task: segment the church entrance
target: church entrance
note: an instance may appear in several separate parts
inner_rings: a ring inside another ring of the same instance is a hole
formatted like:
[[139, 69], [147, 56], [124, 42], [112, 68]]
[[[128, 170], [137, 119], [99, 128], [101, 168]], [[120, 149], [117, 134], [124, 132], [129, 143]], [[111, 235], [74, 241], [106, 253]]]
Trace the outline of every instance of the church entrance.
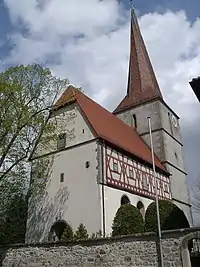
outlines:
[[62, 236], [63, 233], [67, 224], [65, 221], [61, 220], [62, 221], [57, 221], [56, 224], [55, 222], [51, 228], [49, 235], [49, 241], [53, 241], [53, 242], [61, 240]]
[[193, 239], [188, 242], [188, 246], [190, 254], [191, 266], [194, 267], [199, 267], [200, 265], [200, 240], [198, 239]]

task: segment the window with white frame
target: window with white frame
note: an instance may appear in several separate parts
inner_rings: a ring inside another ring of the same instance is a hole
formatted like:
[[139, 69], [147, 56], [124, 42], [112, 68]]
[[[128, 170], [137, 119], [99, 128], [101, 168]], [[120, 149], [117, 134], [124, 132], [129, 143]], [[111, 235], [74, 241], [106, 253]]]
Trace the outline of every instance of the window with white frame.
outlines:
[[133, 169], [131, 168], [129, 168], [129, 176], [130, 178], [134, 178]]
[[66, 144], [66, 133], [60, 133], [58, 136], [57, 145], [57, 149], [60, 150], [65, 148]]
[[146, 190], [148, 189], [148, 182], [147, 175], [144, 173], [143, 172], [142, 179], [143, 188]]
[[164, 186], [164, 190], [167, 194], [169, 192], [169, 188], [167, 184], [165, 184]]
[[113, 162], [113, 170], [116, 172], [118, 172], [118, 163], [114, 161]]

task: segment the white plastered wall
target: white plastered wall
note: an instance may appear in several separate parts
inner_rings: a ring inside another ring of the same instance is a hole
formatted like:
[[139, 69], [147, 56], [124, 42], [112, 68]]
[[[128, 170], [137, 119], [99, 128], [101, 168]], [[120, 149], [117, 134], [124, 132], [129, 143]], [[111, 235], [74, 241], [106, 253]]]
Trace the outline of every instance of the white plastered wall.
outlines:
[[121, 205], [121, 199], [123, 195], [125, 195], [129, 198], [130, 202], [133, 206], [137, 207], [137, 204], [140, 200], [143, 204], [145, 209], [145, 212], [151, 202], [153, 202], [153, 200], [126, 192], [122, 190], [117, 189], [106, 186], [104, 187], [105, 205], [105, 216], [106, 234], [109, 235], [110, 235], [112, 231], [112, 226], [113, 220], [117, 211], [120, 207]]

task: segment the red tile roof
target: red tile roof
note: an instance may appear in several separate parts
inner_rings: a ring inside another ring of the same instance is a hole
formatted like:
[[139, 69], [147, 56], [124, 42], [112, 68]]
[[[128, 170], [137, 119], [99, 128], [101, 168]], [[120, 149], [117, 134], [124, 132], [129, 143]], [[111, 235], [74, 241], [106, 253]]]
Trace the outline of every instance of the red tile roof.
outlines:
[[[94, 130], [97, 136], [114, 145], [136, 156], [144, 161], [152, 164], [151, 151], [147, 145], [134, 129], [125, 124], [125, 123], [110, 112], [98, 104], [81, 92], [76, 89], [72, 86], [69, 86], [68, 88], [61, 97], [55, 105], [53, 109], [57, 109], [76, 101], [80, 107], [86, 117]], [[155, 163], [158, 168], [166, 172], [166, 170], [157, 157], [155, 155]]]
[[129, 76], [128, 83], [127, 94], [115, 110], [114, 114], [123, 110], [156, 98], [162, 99], [162, 95], [152, 66], [148, 54], [145, 44], [140, 31], [136, 15], [132, 10], [131, 27], [131, 40], [130, 49], [129, 72]]

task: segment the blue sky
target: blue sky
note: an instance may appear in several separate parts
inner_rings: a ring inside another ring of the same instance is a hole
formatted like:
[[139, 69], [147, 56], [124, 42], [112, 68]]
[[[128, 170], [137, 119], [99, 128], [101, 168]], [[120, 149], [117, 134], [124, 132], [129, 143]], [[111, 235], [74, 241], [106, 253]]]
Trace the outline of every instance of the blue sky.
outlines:
[[[162, 13], [169, 9], [176, 12], [176, 11], [183, 10], [185, 11], [187, 15], [189, 20], [192, 22], [199, 16], [200, 5], [200, 1], [198, 0], [191, 0], [193, 1], [187, 0], [153, 0], [149, 1], [143, 0], [133, 0], [133, 4], [138, 11], [140, 16], [141, 15], [151, 12], [157, 12]], [[14, 44], [9, 42], [9, 33], [15, 31], [16, 26], [19, 27], [19, 23], [18, 26], [11, 22], [9, 15], [7, 6], [5, 4], [4, 0], [0, 0], [0, 16], [1, 20], [0, 27], [0, 59], [2, 59], [8, 54], [10, 49]], [[128, 0], [118, 0], [120, 1], [125, 5], [127, 9], [130, 8], [130, 1]], [[22, 26], [21, 29], [22, 31]]]
[[[1, 0], [0, 1], [0, 16], [1, 20], [0, 27], [0, 57], [3, 57], [4, 53], [4, 50], [6, 49], [6, 45], [4, 44], [1, 43], [4, 43], [6, 41], [6, 37], [8, 33], [12, 30], [12, 25], [11, 25], [7, 9], [4, 5], [3, 1]], [[3, 45], [3, 47], [4, 49], [2, 49], [2, 45]]]
[[[157, 11], [160, 12], [164, 12], [168, 9], [172, 10], [173, 11], [185, 10], [188, 16], [191, 21], [194, 21], [195, 18], [199, 16], [200, 5], [200, 1], [198, 0], [153, 0], [149, 1], [143, 0], [133, 0], [133, 3], [136, 8], [139, 9], [140, 13], [140, 14], [144, 14], [144, 13]], [[127, 4], [129, 1], [124, 0], [123, 2]]]

